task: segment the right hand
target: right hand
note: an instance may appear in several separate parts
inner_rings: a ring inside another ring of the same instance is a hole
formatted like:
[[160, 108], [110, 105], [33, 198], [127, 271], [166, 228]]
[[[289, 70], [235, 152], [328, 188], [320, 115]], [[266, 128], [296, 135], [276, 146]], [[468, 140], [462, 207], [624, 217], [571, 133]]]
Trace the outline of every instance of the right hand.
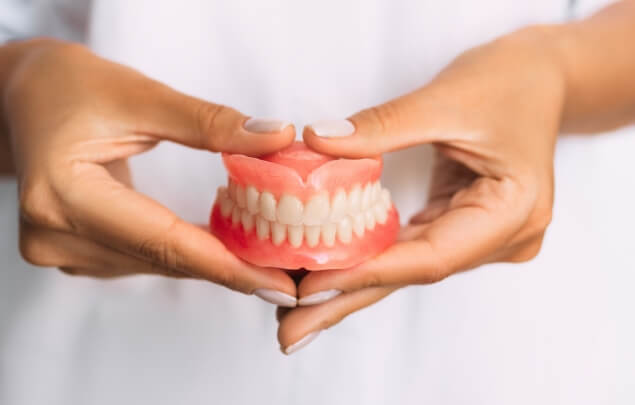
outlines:
[[205, 279], [245, 293], [255, 293], [277, 304], [295, 306], [296, 289], [293, 281], [283, 270], [257, 268], [238, 259], [207, 231], [184, 221], [159, 203], [134, 191], [129, 185], [126, 158], [152, 148], [160, 141], [165, 140], [204, 150], [257, 155], [272, 152], [292, 143], [295, 132], [291, 125], [269, 120], [244, 125], [248, 118], [235, 110], [184, 95], [129, 68], [101, 59], [82, 46], [49, 40], [36, 40], [11, 46], [23, 46], [23, 55], [13, 67], [2, 86], [5, 103], [4, 117], [11, 140], [20, 198], [20, 247], [23, 257], [32, 264], [60, 268], [69, 273], [99, 277], [110, 277], [141, 273]]

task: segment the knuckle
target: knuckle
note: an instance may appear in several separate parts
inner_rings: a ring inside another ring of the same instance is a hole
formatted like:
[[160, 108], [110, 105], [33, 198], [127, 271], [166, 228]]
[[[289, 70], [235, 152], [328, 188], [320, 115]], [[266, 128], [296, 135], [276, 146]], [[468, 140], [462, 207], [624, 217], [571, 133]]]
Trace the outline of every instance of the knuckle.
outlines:
[[529, 262], [537, 257], [541, 251], [543, 243], [543, 237], [539, 236], [524, 246], [511, 258], [510, 262], [517, 263]]
[[42, 181], [28, 181], [20, 187], [19, 198], [19, 204], [20, 216], [26, 221], [30, 223], [45, 226], [52, 226], [59, 223], [57, 216], [52, 208], [53, 204], [52, 194], [47, 184]]
[[399, 121], [399, 111], [395, 105], [389, 102], [383, 105], [371, 107], [361, 112], [361, 114], [365, 116], [373, 123], [375, 128], [378, 128], [380, 134], [387, 134], [392, 126]]
[[141, 241], [135, 249], [139, 254], [148, 259], [152, 263], [175, 270], [183, 270], [184, 265], [184, 261], [176, 243], [172, 236], [174, 229], [178, 226], [179, 220], [175, 217], [165, 231], [158, 235]]
[[228, 131], [217, 131], [221, 117], [228, 112], [228, 107], [220, 105], [204, 102], [200, 102], [197, 111], [198, 139], [198, 143], [200, 147], [209, 149], [217, 152], [223, 143], [223, 139]]
[[51, 249], [49, 242], [40, 237], [34, 232], [21, 227], [19, 239], [19, 249], [21, 256], [26, 262], [35, 266], [48, 267], [59, 265], [54, 255], [51, 254]]
[[369, 288], [381, 286], [383, 285], [383, 278], [379, 271], [373, 270], [368, 272], [365, 276], [361, 287], [364, 288]]

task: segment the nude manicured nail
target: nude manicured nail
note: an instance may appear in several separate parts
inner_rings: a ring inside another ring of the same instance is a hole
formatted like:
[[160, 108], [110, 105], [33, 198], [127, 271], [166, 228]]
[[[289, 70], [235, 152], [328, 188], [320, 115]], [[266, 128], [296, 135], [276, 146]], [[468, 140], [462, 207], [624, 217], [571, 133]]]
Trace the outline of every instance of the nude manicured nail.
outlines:
[[355, 132], [355, 128], [353, 124], [347, 120], [330, 120], [326, 121], [321, 121], [313, 123], [309, 126], [317, 136], [324, 137], [342, 137], [351, 135]]
[[282, 130], [292, 124], [289, 122], [275, 119], [263, 118], [249, 118], [243, 125], [246, 130], [250, 132], [258, 133], [277, 132]]
[[285, 348], [281, 348], [284, 354], [289, 355], [299, 350], [304, 347], [310, 343], [319, 335], [321, 331], [316, 331], [311, 333], [310, 333], [305, 336], [295, 343]]
[[283, 307], [295, 307], [297, 304], [297, 298], [290, 295], [282, 292], [270, 289], [261, 288], [253, 291], [253, 294], [266, 301], [273, 304]]
[[320, 304], [330, 300], [341, 294], [341, 290], [331, 289], [330, 290], [326, 290], [315, 293], [299, 299], [298, 304], [301, 306], [306, 306]]

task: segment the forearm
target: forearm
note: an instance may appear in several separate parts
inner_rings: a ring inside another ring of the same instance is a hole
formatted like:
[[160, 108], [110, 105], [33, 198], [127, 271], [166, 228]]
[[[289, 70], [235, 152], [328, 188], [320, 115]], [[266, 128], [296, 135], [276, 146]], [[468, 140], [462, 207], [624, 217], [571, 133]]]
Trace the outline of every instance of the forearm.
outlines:
[[0, 47], [0, 176], [14, 175], [14, 168], [11, 150], [11, 144], [9, 134], [9, 130], [5, 113], [6, 107], [5, 90], [11, 76], [21, 61], [33, 52], [48, 46], [55, 44], [59, 44], [59, 42], [51, 39], [36, 39], [32, 40], [9, 43]]
[[635, 1], [625, 0], [611, 5], [588, 19], [563, 25], [556, 28], [554, 45], [561, 58], [561, 64], [565, 79], [565, 103], [562, 116], [562, 130], [566, 132], [595, 132], [612, 129], [635, 122]]

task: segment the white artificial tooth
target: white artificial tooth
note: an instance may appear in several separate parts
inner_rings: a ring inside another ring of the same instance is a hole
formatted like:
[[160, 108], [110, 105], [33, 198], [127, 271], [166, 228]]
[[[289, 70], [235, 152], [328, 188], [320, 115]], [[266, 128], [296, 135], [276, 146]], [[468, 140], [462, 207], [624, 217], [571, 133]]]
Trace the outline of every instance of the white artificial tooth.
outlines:
[[272, 241], [275, 246], [279, 246], [286, 238], [286, 229], [287, 229], [286, 225], [278, 223], [279, 222], [272, 222], [271, 225]]
[[363, 236], [365, 232], [365, 221], [364, 214], [360, 212], [357, 212], [356, 214], [352, 216], [352, 220], [353, 230], [356, 236], [359, 238], [363, 237]]
[[348, 204], [347, 200], [346, 193], [343, 189], [338, 189], [335, 195], [332, 200], [331, 206], [330, 221], [333, 222], [338, 222], [346, 213], [348, 208]]
[[261, 214], [266, 220], [271, 221], [276, 221], [276, 201], [274, 195], [266, 191], [261, 193], [260, 198], [260, 210]]
[[304, 230], [302, 225], [292, 225], [288, 227], [288, 238], [291, 245], [296, 248], [301, 246], [303, 240], [304, 234]]
[[381, 197], [381, 186], [380, 181], [376, 181], [372, 184], [371, 197], [371, 201], [373, 204], [378, 201]]
[[372, 230], [374, 229], [376, 224], [375, 219], [374, 212], [373, 214], [372, 210], [368, 210], [364, 212], [365, 224], [365, 225], [368, 230]]
[[241, 217], [241, 221], [244, 231], [248, 233], [249, 232], [253, 229], [254, 225], [254, 216], [250, 214], [247, 210], [242, 210]]
[[303, 218], [303, 223], [307, 225], [320, 225], [326, 221], [329, 216], [329, 212], [330, 210], [328, 193], [322, 192], [311, 197], [304, 207]]
[[318, 245], [320, 236], [321, 228], [321, 226], [305, 226], [305, 236], [307, 244], [310, 247], [314, 247]]
[[386, 209], [381, 201], [379, 201], [374, 204], [372, 209], [376, 222], [382, 225], [386, 223], [387, 219], [387, 209]]
[[232, 200], [234, 203], [236, 200], [236, 183], [231, 179], [229, 179], [228, 184], [228, 192], [229, 196]]
[[371, 204], [372, 184], [373, 183], [367, 183], [365, 187], [363, 189], [361, 199], [361, 210], [363, 211], [367, 211]]
[[337, 236], [340, 242], [347, 244], [351, 242], [352, 238], [352, 221], [347, 216], [339, 221], [337, 228]]
[[303, 210], [304, 208], [302, 203], [297, 197], [287, 194], [283, 194], [278, 203], [277, 210], [277, 217], [278, 221], [284, 224], [291, 225], [298, 225], [302, 224], [303, 216]]
[[233, 225], [237, 225], [241, 220], [241, 212], [240, 208], [236, 205], [234, 205], [232, 211], [232, 223]]
[[337, 225], [333, 223], [327, 223], [321, 226], [321, 234], [323, 243], [328, 247], [334, 246], [337, 227]]
[[246, 192], [244, 187], [238, 184], [236, 186], [236, 202], [238, 206], [242, 209], [246, 209]]
[[257, 215], [256, 220], [256, 230], [257, 236], [259, 240], [264, 240], [269, 238], [270, 224], [267, 220]]
[[221, 214], [225, 219], [231, 215], [234, 204], [230, 198], [227, 189], [223, 188], [223, 190], [219, 189], [218, 200], [220, 207]]
[[381, 190], [381, 201], [384, 206], [386, 209], [390, 209], [390, 208], [392, 204], [391, 200], [390, 191], [385, 188]]
[[351, 190], [348, 194], [347, 203], [348, 201], [348, 213], [353, 215], [359, 212], [361, 207], [361, 187], [356, 184]]
[[248, 186], [246, 190], [246, 202], [248, 211], [252, 214], [257, 214], [259, 211], [259, 198], [260, 194], [256, 188], [252, 186]]

